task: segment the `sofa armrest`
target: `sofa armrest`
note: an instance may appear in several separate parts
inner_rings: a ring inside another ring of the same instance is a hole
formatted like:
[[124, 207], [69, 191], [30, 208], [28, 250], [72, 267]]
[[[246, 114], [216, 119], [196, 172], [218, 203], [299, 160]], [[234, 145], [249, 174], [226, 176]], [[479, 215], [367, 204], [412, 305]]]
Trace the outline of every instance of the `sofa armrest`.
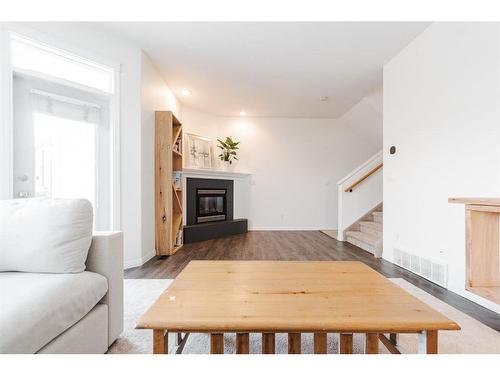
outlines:
[[123, 281], [124, 277], [123, 266], [123, 232], [94, 232], [86, 263], [86, 270], [105, 276], [108, 282], [108, 292], [103, 298], [101, 302], [108, 305], [108, 343], [110, 346], [123, 331], [124, 308], [123, 299]]

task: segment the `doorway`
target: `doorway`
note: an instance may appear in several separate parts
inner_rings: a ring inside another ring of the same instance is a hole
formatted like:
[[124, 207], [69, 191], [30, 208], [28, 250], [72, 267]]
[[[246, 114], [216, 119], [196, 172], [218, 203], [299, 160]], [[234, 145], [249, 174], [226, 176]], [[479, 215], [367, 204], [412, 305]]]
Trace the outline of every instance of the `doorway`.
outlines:
[[111, 230], [111, 197], [109, 132], [109, 102], [103, 98], [83, 91], [40, 79], [14, 73], [13, 82], [13, 190], [15, 198], [45, 197], [60, 198], [83, 198], [91, 201], [94, 211], [94, 229], [99, 230]]

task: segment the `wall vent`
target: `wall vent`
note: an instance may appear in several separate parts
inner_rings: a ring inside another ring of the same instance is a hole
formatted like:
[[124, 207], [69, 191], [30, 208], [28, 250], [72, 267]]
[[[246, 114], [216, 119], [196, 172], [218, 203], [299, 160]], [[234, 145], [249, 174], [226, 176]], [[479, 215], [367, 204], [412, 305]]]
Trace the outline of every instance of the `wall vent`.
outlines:
[[448, 265], [428, 258], [424, 258], [406, 251], [400, 249], [394, 248], [394, 252], [393, 257], [394, 263], [406, 269], [427, 279], [432, 282], [447, 288], [448, 272]]

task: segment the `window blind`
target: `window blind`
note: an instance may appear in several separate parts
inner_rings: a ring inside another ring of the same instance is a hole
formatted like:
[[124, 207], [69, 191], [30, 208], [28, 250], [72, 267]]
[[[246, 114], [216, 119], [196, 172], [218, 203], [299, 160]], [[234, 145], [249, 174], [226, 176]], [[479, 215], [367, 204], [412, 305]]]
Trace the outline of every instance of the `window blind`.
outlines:
[[55, 94], [37, 90], [31, 90], [31, 99], [33, 112], [46, 114], [77, 121], [86, 122], [96, 124], [100, 124], [101, 120], [101, 109], [98, 105]]

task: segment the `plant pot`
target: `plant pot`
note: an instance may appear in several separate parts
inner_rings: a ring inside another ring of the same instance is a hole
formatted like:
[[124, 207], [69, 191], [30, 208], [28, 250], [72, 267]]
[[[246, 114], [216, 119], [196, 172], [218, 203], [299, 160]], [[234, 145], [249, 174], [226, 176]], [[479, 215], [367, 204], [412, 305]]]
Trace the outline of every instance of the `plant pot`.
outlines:
[[231, 164], [228, 162], [222, 162], [221, 164], [221, 168], [223, 171], [232, 172], [235, 170], [235, 163], [234, 160], [232, 164]]

